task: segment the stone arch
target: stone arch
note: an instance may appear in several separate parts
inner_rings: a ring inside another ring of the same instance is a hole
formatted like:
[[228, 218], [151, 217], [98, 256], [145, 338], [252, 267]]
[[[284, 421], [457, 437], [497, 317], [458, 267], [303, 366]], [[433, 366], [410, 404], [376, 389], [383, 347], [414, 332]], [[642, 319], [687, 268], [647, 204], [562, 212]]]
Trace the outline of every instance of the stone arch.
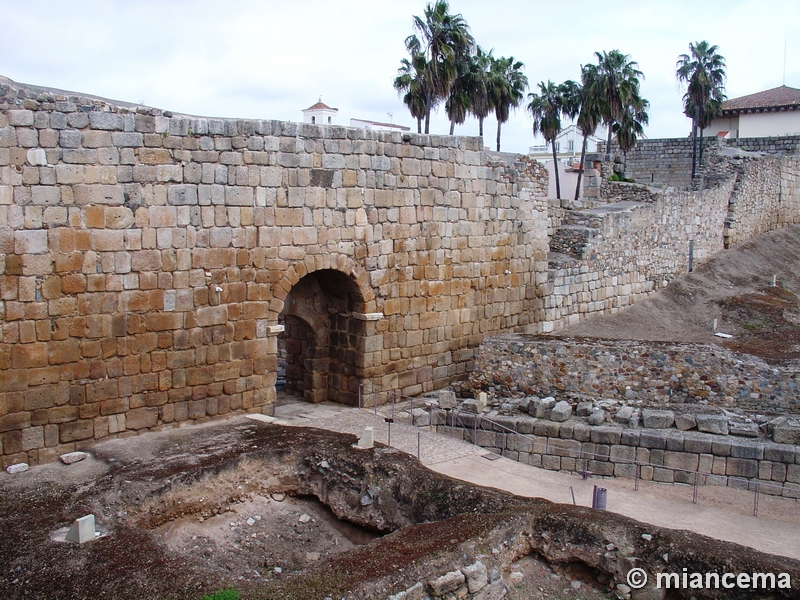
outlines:
[[334, 255], [325, 260], [305, 261], [294, 266], [277, 286], [285, 292], [279, 302], [270, 305], [273, 310], [281, 308], [275, 319], [283, 328], [277, 339], [278, 369], [285, 371], [287, 392], [302, 396], [304, 400], [314, 402], [327, 400], [354, 405], [358, 403], [359, 388], [372, 375], [369, 368], [375, 362], [371, 352], [382, 350], [382, 334], [377, 332], [374, 321], [375, 296], [366, 281], [367, 275], [346, 257]]
[[377, 313], [376, 295], [370, 285], [368, 272], [361, 267], [351, 258], [346, 255], [338, 253], [329, 253], [309, 256], [289, 267], [284, 275], [273, 287], [273, 300], [270, 304], [270, 321], [275, 322], [283, 311], [286, 298], [293, 287], [305, 276], [320, 270], [331, 270], [338, 271], [351, 278], [358, 287], [364, 304], [364, 313]]

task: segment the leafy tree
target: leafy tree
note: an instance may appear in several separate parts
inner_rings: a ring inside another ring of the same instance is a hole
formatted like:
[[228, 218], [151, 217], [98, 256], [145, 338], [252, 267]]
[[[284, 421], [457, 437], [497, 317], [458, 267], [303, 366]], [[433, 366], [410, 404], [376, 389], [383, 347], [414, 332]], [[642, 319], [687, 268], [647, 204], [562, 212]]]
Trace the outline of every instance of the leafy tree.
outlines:
[[639, 99], [636, 103], [626, 106], [619, 122], [615, 123], [612, 128], [618, 144], [624, 155], [624, 166], [627, 167], [627, 154], [635, 145], [638, 139], [644, 135], [643, 128], [649, 121], [649, 116], [647, 110], [649, 107], [649, 102], [643, 99]]
[[447, 0], [436, 0], [435, 4], [427, 4], [423, 17], [414, 16], [413, 21], [416, 32], [405, 40], [405, 45], [412, 58], [418, 55], [424, 56], [425, 60], [422, 76], [424, 82], [425, 104], [425, 133], [429, 133], [430, 115], [432, 109], [438, 102], [448, 98], [452, 86], [458, 75], [458, 63], [466, 56], [470, 56], [474, 45], [474, 40], [465, 21], [461, 14], [453, 15], [449, 14], [449, 6]]
[[484, 120], [494, 108], [491, 98], [493, 56], [491, 50], [487, 52], [477, 45], [476, 53], [471, 59], [470, 69], [471, 75], [471, 84], [468, 89], [468, 94], [470, 98], [470, 112], [479, 120], [479, 135], [483, 137], [483, 124]]
[[579, 87], [574, 81], [568, 81], [559, 86], [550, 81], [546, 83], [542, 82], [538, 84], [540, 94], [530, 93], [528, 96], [530, 101], [527, 108], [533, 118], [533, 135], [541, 133], [547, 143], [551, 144], [554, 164], [557, 198], [561, 197], [556, 148], [555, 140], [562, 130], [561, 117], [573, 118], [577, 115], [579, 108]]
[[577, 182], [575, 192], [574, 201], [578, 200], [580, 195], [582, 175], [584, 167], [588, 135], [593, 135], [602, 119], [598, 86], [599, 75], [597, 66], [591, 65], [581, 66], [580, 106], [576, 125], [583, 137]]
[[456, 124], [463, 124], [466, 119], [468, 112], [471, 108], [472, 96], [470, 92], [475, 84], [474, 81], [473, 61], [471, 56], [461, 56], [457, 62], [457, 75], [450, 89], [449, 95], [445, 103], [445, 110], [451, 124], [449, 134], [454, 135], [454, 128]]
[[497, 151], [500, 152], [501, 129], [502, 123], [507, 122], [510, 115], [510, 111], [520, 106], [524, 99], [524, 93], [528, 86], [528, 79], [522, 72], [524, 64], [511, 56], [507, 58], [503, 57], [494, 60], [493, 64], [490, 91], [490, 98], [498, 122], [497, 135]]
[[398, 75], [395, 79], [393, 84], [398, 93], [403, 94], [403, 101], [408, 108], [413, 118], [417, 120], [418, 133], [422, 132], [422, 119], [426, 117], [428, 96], [425, 86], [424, 78], [425, 66], [425, 57], [421, 54], [412, 55], [411, 60], [405, 58], [401, 59], [401, 66], [398, 70]]
[[697, 136], [698, 126], [701, 131], [701, 165], [702, 163], [702, 139], [703, 131], [721, 112], [723, 99], [727, 98], [724, 93], [725, 73], [725, 59], [717, 53], [718, 46], [709, 44], [704, 41], [689, 44], [690, 54], [681, 54], [676, 64], [676, 76], [679, 81], [687, 84], [687, 90], [684, 96], [684, 114], [691, 118], [693, 123], [692, 133], [693, 143], [692, 178], [696, 175]]
[[597, 98], [602, 118], [608, 129], [606, 152], [610, 152], [613, 124], [621, 121], [627, 107], [634, 106], [642, 100], [639, 95], [640, 81], [644, 77], [635, 61], [630, 60], [630, 56], [624, 54], [618, 50], [613, 50], [609, 52], [594, 52], [598, 61], [596, 86]]

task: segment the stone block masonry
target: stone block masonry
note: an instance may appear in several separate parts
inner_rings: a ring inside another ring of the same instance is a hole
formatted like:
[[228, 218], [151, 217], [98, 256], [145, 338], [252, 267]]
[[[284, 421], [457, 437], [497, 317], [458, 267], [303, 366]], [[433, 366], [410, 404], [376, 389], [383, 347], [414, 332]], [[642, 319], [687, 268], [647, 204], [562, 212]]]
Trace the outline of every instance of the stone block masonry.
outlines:
[[94, 440], [240, 411], [268, 411], [274, 400], [280, 347], [300, 372], [294, 383], [312, 398], [356, 402], [359, 385], [412, 395], [441, 387], [464, 375], [483, 336], [506, 331], [536, 331], [543, 302], [535, 289], [546, 275], [547, 229], [546, 172], [534, 162], [507, 163], [484, 154], [481, 139], [410, 135], [272, 121], [195, 118], [73, 94], [31, 90], [0, 79], [0, 439], [4, 464], [45, 462]]
[[476, 369], [470, 374], [469, 385], [473, 390], [484, 390], [501, 397], [534, 395], [547, 396], [553, 391], [591, 398], [641, 401], [646, 407], [668, 403], [693, 405], [701, 402], [714, 406], [748, 410], [797, 414], [800, 410], [800, 388], [794, 368], [769, 365], [758, 358], [733, 352], [717, 346], [697, 344], [560, 338], [509, 334], [493, 337], [482, 344], [476, 362]]

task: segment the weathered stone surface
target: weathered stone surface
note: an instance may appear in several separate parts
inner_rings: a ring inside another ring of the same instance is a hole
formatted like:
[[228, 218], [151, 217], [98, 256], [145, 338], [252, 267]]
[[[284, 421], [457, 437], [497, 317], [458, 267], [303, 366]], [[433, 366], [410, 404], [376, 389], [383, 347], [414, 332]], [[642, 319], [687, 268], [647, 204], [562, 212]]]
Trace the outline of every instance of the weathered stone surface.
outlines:
[[702, 432], [712, 433], [722, 435], [728, 435], [728, 420], [726, 416], [720, 415], [699, 414], [695, 416], [698, 430]]
[[435, 596], [442, 596], [459, 588], [465, 581], [465, 576], [460, 570], [450, 572], [428, 582], [427, 586], [431, 594]]
[[566, 401], [560, 401], [555, 405], [551, 411], [550, 416], [550, 420], [557, 422], [563, 422], [569, 419], [572, 414], [572, 407], [570, 403]]
[[774, 427], [772, 436], [775, 443], [784, 444], [800, 445], [800, 427], [782, 426], [782, 427]]
[[668, 428], [672, 426], [674, 422], [674, 411], [662, 410], [642, 409], [642, 423], [645, 428], [660, 429]]
[[679, 414], [675, 416], [675, 425], [678, 430], [683, 431], [694, 429], [697, 425], [695, 415], [691, 414]]
[[587, 417], [591, 415], [593, 411], [593, 403], [584, 401], [578, 403], [575, 412], [576, 416], [583, 417]]
[[81, 461], [87, 458], [89, 455], [87, 452], [73, 452], [60, 455], [59, 460], [60, 458], [61, 462], [67, 465], [73, 464]]
[[421, 582], [417, 582], [415, 585], [403, 591], [388, 597], [388, 600], [424, 600], [425, 596], [425, 589]]
[[621, 406], [617, 411], [614, 416], [614, 421], [623, 425], [628, 424], [630, 420], [634, 413], [634, 408], [630, 406]]
[[596, 426], [601, 424], [605, 421], [606, 413], [601, 409], [597, 410], [593, 410], [591, 414], [589, 415], [588, 419], [588, 423], [593, 426]]
[[488, 572], [486, 567], [481, 561], [476, 561], [476, 562], [461, 569], [462, 573], [464, 574], [469, 592], [474, 594], [486, 587], [488, 583]]
[[549, 418], [552, 410], [556, 403], [555, 398], [551, 397], [546, 397], [544, 398], [534, 398], [529, 404], [528, 411], [531, 416], [538, 418]]

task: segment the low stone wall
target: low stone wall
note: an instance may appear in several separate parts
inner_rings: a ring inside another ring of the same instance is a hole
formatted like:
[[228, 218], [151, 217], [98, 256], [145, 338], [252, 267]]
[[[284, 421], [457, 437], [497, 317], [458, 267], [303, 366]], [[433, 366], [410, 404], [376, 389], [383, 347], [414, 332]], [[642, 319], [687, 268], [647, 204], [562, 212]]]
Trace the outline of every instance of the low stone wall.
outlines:
[[[653, 139], [639, 140], [634, 148], [627, 153], [626, 168], [626, 175], [640, 183], [674, 187], [687, 190], [691, 184], [692, 158], [692, 142], [691, 137], [669, 139]], [[719, 141], [715, 138], [704, 138], [704, 154], [711, 148], [719, 145]], [[611, 143], [611, 154], [617, 156], [622, 154], [616, 141]], [[598, 145], [598, 153], [605, 154], [604, 143]]]
[[753, 152], [759, 152], [771, 154], [797, 154], [800, 150], [800, 135], [791, 135], [789, 136], [761, 137], [762, 138], [743, 138], [727, 139], [723, 141], [726, 146], [740, 148], [746, 151]]
[[546, 283], [542, 292], [545, 302], [543, 330], [546, 334], [576, 323], [592, 313], [611, 313], [640, 299], [659, 289], [673, 278], [689, 271], [690, 242], [696, 266], [724, 248], [723, 231], [733, 184], [731, 179], [724, 184], [701, 192], [685, 192], [671, 191], [669, 195], [659, 194], [650, 202], [622, 201], [589, 209], [568, 211], [561, 219], [562, 225], [551, 238], [550, 250], [568, 255], [554, 261], [552, 255]]
[[718, 346], [680, 343], [577, 339], [516, 335], [504, 335], [485, 340], [481, 347], [474, 371], [470, 374], [469, 385], [474, 390], [483, 390], [500, 397], [547, 396], [555, 392], [607, 399], [641, 400], [644, 405], [654, 405], [704, 402], [711, 406], [797, 414], [800, 410], [800, 385], [795, 371], [767, 364], [756, 357], [732, 352]]
[[557, 422], [529, 417], [501, 417], [492, 422], [470, 413], [460, 412], [447, 417], [448, 425], [437, 425], [437, 432], [463, 439], [511, 459], [544, 469], [571, 472], [588, 471], [597, 476], [636, 477], [657, 482], [694, 484], [696, 475], [698, 485], [718, 485], [755, 490], [757, 485], [760, 493], [799, 499], [800, 495], [800, 448], [793, 445], [753, 441], [706, 433], [603, 425], [592, 426], [580, 421]]

